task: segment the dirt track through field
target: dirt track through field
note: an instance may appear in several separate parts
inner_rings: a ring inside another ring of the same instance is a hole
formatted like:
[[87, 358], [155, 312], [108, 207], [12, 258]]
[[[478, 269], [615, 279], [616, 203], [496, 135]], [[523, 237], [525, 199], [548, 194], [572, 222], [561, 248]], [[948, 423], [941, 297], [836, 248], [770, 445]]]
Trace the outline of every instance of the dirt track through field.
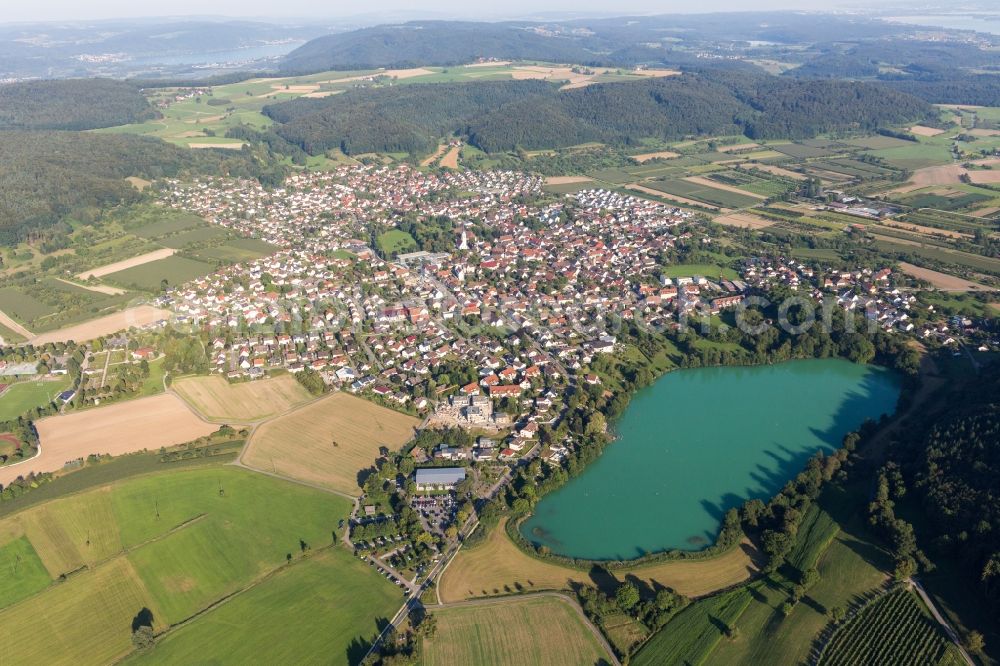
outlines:
[[690, 205], [714, 211], [723, 212], [728, 212], [729, 209], [725, 209], [692, 199], [667, 193], [643, 186], [637, 183], [626, 185], [626, 188], [652, 195], [682, 204]]
[[0, 324], [17, 333], [27, 339], [31, 339], [35, 335], [4, 312], [0, 311]]
[[81, 280], [86, 280], [91, 277], [99, 278], [123, 270], [169, 257], [176, 253], [179, 250], [171, 248], [164, 248], [127, 259], [84, 271], [75, 276]]
[[65, 463], [92, 454], [109, 454], [116, 455], [180, 444], [214, 432], [219, 426], [202, 421], [174, 394], [163, 394], [157, 396], [132, 400], [64, 415], [48, 417], [36, 422], [41, 446], [41, 453], [28, 461], [11, 466], [0, 467], [0, 484], [5, 485], [19, 476], [32, 472], [52, 472], [61, 469]]
[[118, 295], [126, 293], [126, 290], [106, 285], [93, 285], [81, 284], [60, 278], [54, 278], [57, 280], [66, 284], [106, 295]]
[[689, 176], [684, 178], [686, 181], [729, 192], [739, 194], [758, 199], [764, 200], [768, 197], [754, 193], [714, 181], [710, 179], [698, 176]]
[[44, 344], [50, 342], [65, 342], [71, 340], [79, 342], [94, 339], [101, 336], [129, 329], [134, 326], [141, 327], [163, 319], [170, 318], [170, 311], [147, 305], [142, 305], [65, 328], [36, 335], [30, 341], [34, 344]]

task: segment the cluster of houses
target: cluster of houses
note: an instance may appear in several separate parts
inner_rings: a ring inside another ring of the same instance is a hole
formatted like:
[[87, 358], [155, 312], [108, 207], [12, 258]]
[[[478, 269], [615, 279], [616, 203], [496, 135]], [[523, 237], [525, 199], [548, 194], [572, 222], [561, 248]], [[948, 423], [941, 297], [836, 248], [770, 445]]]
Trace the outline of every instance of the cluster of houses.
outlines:
[[[888, 330], [912, 331], [910, 311], [915, 297], [896, 287], [889, 270], [819, 271], [789, 258], [759, 258], [746, 261], [738, 275], [665, 275], [663, 256], [689, 244], [710, 243], [692, 223], [692, 213], [659, 202], [601, 189], [582, 190], [558, 200], [528, 197], [540, 191], [540, 178], [510, 171], [427, 173], [408, 167], [351, 166], [330, 172], [293, 174], [279, 190], [267, 191], [251, 180], [209, 179], [188, 183], [173, 181], [162, 196], [164, 204], [193, 212], [244, 235], [260, 238], [282, 248], [270, 256], [229, 267], [170, 290], [163, 300], [179, 321], [218, 332], [210, 347], [215, 371], [233, 378], [265, 376], [272, 369], [319, 372], [327, 383], [428, 414], [429, 423], [509, 433], [491, 459], [510, 459], [534, 450], [539, 425], [558, 421], [562, 385], [574, 374], [590, 384], [601, 381], [584, 370], [597, 355], [616, 351], [611, 316], [675, 327], [684, 315], [710, 315], [741, 305], [748, 296], [782, 285], [818, 302], [833, 298], [842, 309], [862, 313]], [[372, 242], [378, 230], [436, 223], [447, 219], [450, 236], [428, 248], [396, 257], [383, 257]], [[475, 381], [454, 382], [448, 369], [458, 367], [475, 373]], [[559, 459], [573, 446], [569, 442], [537, 453]]]

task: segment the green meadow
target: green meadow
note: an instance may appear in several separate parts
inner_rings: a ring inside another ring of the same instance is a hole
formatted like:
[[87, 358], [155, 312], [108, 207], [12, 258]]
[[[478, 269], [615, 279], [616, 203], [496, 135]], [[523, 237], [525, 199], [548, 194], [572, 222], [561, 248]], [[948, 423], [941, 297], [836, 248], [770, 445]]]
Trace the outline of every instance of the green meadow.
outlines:
[[[242, 653], [241, 663], [266, 657], [270, 664], [322, 653], [342, 664], [376, 633], [376, 621], [393, 615], [402, 599], [398, 589], [347, 552], [336, 539], [335, 529], [351, 508], [344, 498], [237, 468], [213, 465], [144, 475], [110, 483], [25, 508], [0, 520], [0, 599], [10, 600], [0, 612], [0, 626], [5, 627], [4, 658], [13, 663], [110, 663], [131, 653], [133, 620], [144, 617], [158, 635], [158, 646], [143, 657], [153, 662], [228, 659]], [[275, 632], [296, 633], [297, 640], [278, 641]]]

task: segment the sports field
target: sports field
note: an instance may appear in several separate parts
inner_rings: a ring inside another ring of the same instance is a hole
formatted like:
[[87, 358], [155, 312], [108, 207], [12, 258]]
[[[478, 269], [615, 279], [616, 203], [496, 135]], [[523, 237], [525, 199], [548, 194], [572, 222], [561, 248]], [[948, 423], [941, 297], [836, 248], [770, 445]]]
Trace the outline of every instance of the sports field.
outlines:
[[[463, 548], [449, 565], [440, 581], [439, 591], [442, 601], [446, 603], [468, 599], [522, 591], [556, 590], [567, 589], [574, 583], [595, 584], [588, 572], [565, 567], [527, 555], [508, 539], [502, 523], [494, 529], [485, 542], [470, 549]], [[687, 596], [701, 596], [739, 583], [749, 578], [756, 568], [749, 554], [749, 548], [738, 547], [715, 558], [673, 561], [629, 569], [617, 569], [612, 572], [620, 581], [627, 575], [637, 577], [656, 589], [662, 586], [671, 588]]]
[[570, 602], [557, 597], [538, 596], [531, 598], [516, 598], [492, 601], [477, 605], [431, 610], [438, 623], [434, 638], [424, 639], [424, 665], [429, 666], [449, 666], [459, 664], [474, 664], [482, 666], [499, 666], [529, 664], [540, 666], [561, 666], [565, 664], [590, 664], [607, 663], [610, 657]]
[[405, 252], [409, 252], [417, 249], [417, 243], [410, 234], [404, 231], [397, 229], [391, 229], [379, 235], [377, 241], [379, 247], [385, 255], [390, 256]]
[[711, 279], [717, 279], [721, 277], [728, 279], [738, 279], [739, 275], [736, 271], [730, 268], [711, 264], [678, 264], [666, 266], [662, 271], [663, 275], [671, 278], [701, 276]]
[[61, 469], [67, 462], [93, 454], [121, 454], [147, 449], [152, 450], [193, 440], [217, 430], [219, 426], [200, 420], [176, 395], [162, 394], [68, 414], [49, 417], [36, 422], [41, 445], [41, 453], [27, 462], [0, 468], [0, 484], [6, 484], [16, 478], [29, 472], [49, 472]]
[[254, 433], [242, 458], [243, 463], [254, 468], [329, 488], [347, 494], [359, 494], [358, 472], [371, 466], [381, 447], [396, 450], [413, 435], [419, 420], [344, 393], [335, 393], [261, 425]]
[[62, 376], [53, 380], [39, 380], [16, 383], [9, 387], [0, 397], [0, 421], [15, 419], [33, 408], [45, 405], [53, 401], [59, 393], [70, 387], [71, 381], [68, 376]]
[[[350, 643], [374, 635], [376, 618], [391, 616], [401, 598], [398, 589], [338, 547], [329, 550], [337, 523], [349, 510], [349, 502], [340, 497], [237, 468], [214, 467], [171, 471], [124, 480], [34, 506], [0, 520], [0, 563], [8, 563], [14, 553], [22, 555], [15, 576], [0, 581], [0, 589], [20, 598], [0, 612], [4, 636], [4, 663], [99, 664], [112, 662], [131, 651], [132, 620], [144, 607], [152, 612], [153, 626], [158, 632], [195, 615], [234, 593], [231, 600], [163, 638], [164, 647], [202, 659], [213, 646], [219, 660], [242, 648], [246, 664], [265, 649], [300, 651], [293, 653], [274, 652], [266, 663], [290, 663], [328, 648], [334, 662], [345, 662]], [[278, 641], [279, 634], [286, 638], [298, 630], [298, 640]], [[51, 583], [66, 572], [66, 582]]]
[[288, 375], [245, 383], [231, 384], [221, 377], [215, 375], [204, 377], [192, 377], [179, 379], [172, 384], [172, 389], [206, 419], [229, 423], [246, 423], [272, 417], [310, 400], [311, 396], [292, 376]]

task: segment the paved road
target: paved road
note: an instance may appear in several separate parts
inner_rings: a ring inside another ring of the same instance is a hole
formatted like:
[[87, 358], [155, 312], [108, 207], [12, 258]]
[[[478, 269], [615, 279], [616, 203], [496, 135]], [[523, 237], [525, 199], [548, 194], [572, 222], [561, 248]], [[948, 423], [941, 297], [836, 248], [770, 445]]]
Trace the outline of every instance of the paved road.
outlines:
[[[385, 562], [385, 560], [373, 554], [369, 556], [376, 564], [395, 577], [399, 581], [405, 584], [411, 595], [416, 595], [419, 591], [419, 587]], [[385, 557], [388, 557], [395, 554], [396, 550], [386, 552]]]
[[925, 590], [920, 582], [914, 579], [910, 579], [909, 583], [918, 594], [929, 609], [935, 619], [942, 627], [951, 640], [954, 642], [963, 657], [969, 666], [975, 666], [975, 662], [962, 644], [956, 632], [953, 628], [941, 614], [932, 600]]

